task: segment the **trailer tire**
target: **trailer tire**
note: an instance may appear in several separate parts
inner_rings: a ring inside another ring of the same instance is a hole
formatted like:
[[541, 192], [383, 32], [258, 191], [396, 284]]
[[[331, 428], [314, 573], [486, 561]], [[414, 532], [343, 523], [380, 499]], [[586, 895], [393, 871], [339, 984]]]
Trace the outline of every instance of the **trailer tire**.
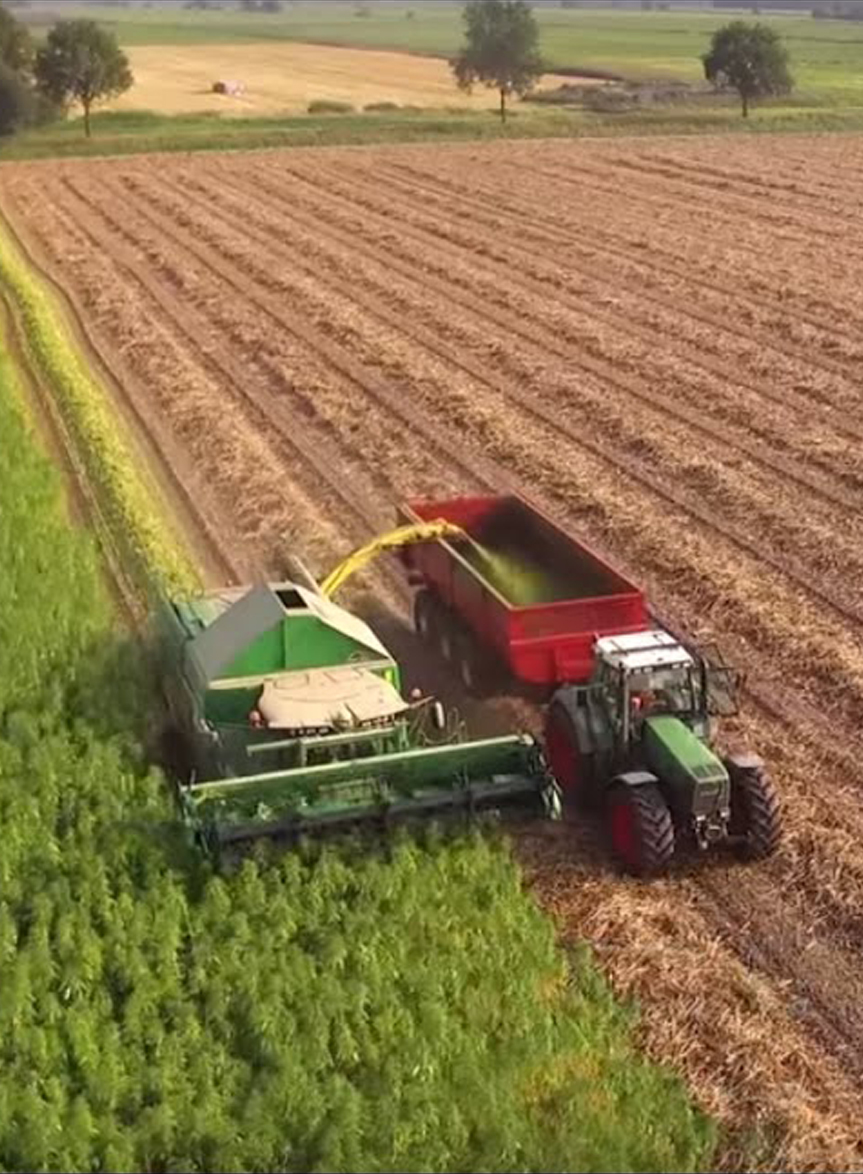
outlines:
[[436, 633], [436, 644], [439, 652], [444, 661], [451, 665], [455, 664], [457, 660], [457, 647], [458, 635], [457, 626], [446, 608], [440, 606], [438, 615]]
[[492, 691], [491, 676], [473, 637], [469, 632], [461, 632], [456, 636], [455, 647], [455, 661], [460, 681], [466, 692], [474, 697], [485, 697]]
[[742, 837], [741, 852], [745, 859], [756, 860], [765, 859], [776, 852], [782, 837], [782, 812], [778, 796], [767, 773], [762, 768], [748, 768], [731, 771], [731, 819], [730, 830], [732, 835]]
[[657, 876], [668, 869], [675, 851], [674, 827], [670, 810], [659, 788], [651, 783], [635, 786], [618, 784], [612, 787], [608, 796], [608, 824], [613, 851], [628, 873], [641, 877]]
[[427, 643], [433, 645], [437, 643], [438, 615], [441, 608], [434, 595], [427, 589], [422, 589], [415, 596], [413, 609], [414, 627], [418, 636]]

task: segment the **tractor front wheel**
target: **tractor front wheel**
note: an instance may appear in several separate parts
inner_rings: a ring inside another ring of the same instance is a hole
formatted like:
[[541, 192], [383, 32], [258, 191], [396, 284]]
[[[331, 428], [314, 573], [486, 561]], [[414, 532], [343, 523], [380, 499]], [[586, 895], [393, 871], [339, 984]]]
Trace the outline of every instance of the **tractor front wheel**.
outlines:
[[775, 852], [779, 845], [782, 835], [782, 814], [778, 796], [767, 774], [762, 769], [752, 768], [732, 772], [731, 785], [731, 835], [741, 838], [742, 853], [746, 858], [755, 860], [767, 858]]
[[629, 873], [643, 877], [659, 875], [668, 868], [674, 855], [675, 845], [674, 829], [670, 810], [658, 787], [648, 784], [633, 786], [619, 784], [612, 788], [608, 797], [608, 818], [610, 835], [614, 853]]

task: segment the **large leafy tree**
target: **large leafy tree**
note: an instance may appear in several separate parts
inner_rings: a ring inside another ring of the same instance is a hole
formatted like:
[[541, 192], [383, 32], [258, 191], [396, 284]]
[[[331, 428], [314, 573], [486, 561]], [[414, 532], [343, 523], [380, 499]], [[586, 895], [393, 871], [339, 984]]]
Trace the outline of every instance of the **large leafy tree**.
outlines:
[[524, 0], [469, 0], [464, 9], [465, 45], [451, 65], [461, 89], [470, 90], [476, 82], [499, 91], [501, 120], [505, 122], [507, 98], [513, 94], [525, 95], [545, 71], [539, 49], [539, 31], [531, 6]]
[[33, 52], [32, 42], [27, 28], [0, 4], [0, 62], [13, 71], [19, 73], [26, 73], [32, 64]]
[[13, 134], [22, 127], [37, 120], [39, 103], [31, 84], [25, 76], [7, 66], [4, 62], [0, 60], [0, 136]]
[[751, 102], [759, 97], [789, 93], [793, 86], [793, 79], [789, 69], [789, 58], [780, 36], [775, 30], [763, 24], [734, 21], [717, 30], [713, 35], [710, 49], [702, 58], [707, 80], [720, 87], [729, 87], [737, 91], [741, 99], [743, 118], [748, 117]]
[[26, 73], [33, 61], [33, 43], [26, 27], [5, 8], [0, 5], [0, 62], [16, 73]]
[[114, 34], [90, 20], [61, 21], [50, 31], [46, 43], [36, 54], [35, 75], [39, 88], [51, 101], [64, 106], [77, 102], [83, 108], [86, 137], [91, 135], [90, 114], [95, 102], [121, 94], [132, 86], [133, 78], [127, 57], [120, 48]]

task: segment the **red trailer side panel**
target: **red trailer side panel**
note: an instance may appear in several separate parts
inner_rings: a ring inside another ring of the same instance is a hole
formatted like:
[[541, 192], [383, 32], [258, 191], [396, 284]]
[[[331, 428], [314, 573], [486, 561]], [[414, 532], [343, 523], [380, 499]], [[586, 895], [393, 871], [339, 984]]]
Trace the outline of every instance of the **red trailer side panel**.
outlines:
[[[401, 520], [412, 522], [443, 519], [460, 525], [474, 542], [447, 540], [408, 548], [403, 557], [413, 581], [425, 585], [471, 630], [480, 644], [496, 654], [521, 683], [551, 688], [566, 682], [584, 682], [593, 670], [593, 647], [598, 636], [618, 634], [650, 626], [644, 593], [591, 550], [524, 499], [512, 495], [409, 502], [400, 511]], [[513, 602], [488, 572], [483, 560], [493, 567], [497, 551], [506, 551], [507, 560], [514, 558], [526, 574], [545, 584], [542, 602]]]

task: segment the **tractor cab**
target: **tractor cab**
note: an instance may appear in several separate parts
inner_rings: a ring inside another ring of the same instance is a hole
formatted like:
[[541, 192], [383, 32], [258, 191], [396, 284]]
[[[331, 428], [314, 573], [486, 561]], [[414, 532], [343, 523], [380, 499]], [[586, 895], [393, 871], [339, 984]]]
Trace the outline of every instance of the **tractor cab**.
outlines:
[[599, 696], [617, 736], [618, 744], [625, 747], [642, 737], [647, 719], [663, 715], [676, 716], [702, 738], [709, 734], [703, 665], [669, 633], [659, 629], [598, 639], [596, 646], [596, 665], [593, 688]]

